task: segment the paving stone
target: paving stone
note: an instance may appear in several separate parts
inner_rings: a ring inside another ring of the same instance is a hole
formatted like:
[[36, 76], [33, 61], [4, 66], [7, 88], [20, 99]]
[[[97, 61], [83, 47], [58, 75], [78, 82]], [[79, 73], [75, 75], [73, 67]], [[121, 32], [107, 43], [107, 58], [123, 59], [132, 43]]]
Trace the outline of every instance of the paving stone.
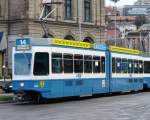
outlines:
[[75, 101], [72, 100], [72, 101], [51, 103], [47, 104], [18, 104], [14, 103], [4, 104], [0, 104], [0, 120], [29, 120], [149, 120], [150, 116], [149, 112], [150, 110], [150, 102], [149, 100], [150, 96], [150, 92], [141, 92], [143, 93], [134, 94], [122, 95], [106, 97], [102, 97], [89, 99], [83, 99]]

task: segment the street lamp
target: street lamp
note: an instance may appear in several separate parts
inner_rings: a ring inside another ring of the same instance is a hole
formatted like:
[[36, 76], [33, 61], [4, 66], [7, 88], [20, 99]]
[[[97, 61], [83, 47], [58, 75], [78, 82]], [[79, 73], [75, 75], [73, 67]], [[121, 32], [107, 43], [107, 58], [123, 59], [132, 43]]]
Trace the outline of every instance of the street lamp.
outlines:
[[[116, 34], [117, 36], [116, 29], [116, 22], [117, 16], [115, 11], [115, 47], [116, 45]], [[117, 2], [121, 0], [112, 0], [110, 1], [114, 2], [114, 7], [117, 8], [116, 5]]]
[[4, 64], [2, 67], [3, 71], [3, 74], [4, 84], [6, 80], [5, 79], [5, 72], [6, 66]]
[[79, 12], [81, 7], [80, 0], [77, 0], [77, 20], [79, 28], [79, 40], [82, 40], [82, 21], [81, 12]]

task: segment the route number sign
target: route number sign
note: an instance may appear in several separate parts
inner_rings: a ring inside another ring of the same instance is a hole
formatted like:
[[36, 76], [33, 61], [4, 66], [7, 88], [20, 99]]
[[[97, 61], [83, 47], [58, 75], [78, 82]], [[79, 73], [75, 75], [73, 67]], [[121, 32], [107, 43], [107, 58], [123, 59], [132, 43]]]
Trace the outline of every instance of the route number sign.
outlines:
[[31, 49], [31, 45], [30, 38], [19, 38], [17, 39], [16, 40], [16, 50], [30, 50]]

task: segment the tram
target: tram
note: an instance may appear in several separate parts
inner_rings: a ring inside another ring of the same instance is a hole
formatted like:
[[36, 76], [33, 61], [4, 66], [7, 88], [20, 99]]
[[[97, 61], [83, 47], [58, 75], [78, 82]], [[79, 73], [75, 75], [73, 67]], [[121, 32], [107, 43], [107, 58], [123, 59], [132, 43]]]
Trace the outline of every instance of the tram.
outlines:
[[[26, 39], [21, 38], [16, 40], [16, 47], [13, 48], [12, 56], [13, 80], [13, 91], [15, 95], [15, 99], [23, 101], [32, 100], [37, 100], [46, 99], [67, 97], [74, 96], [91, 96], [95, 94], [107, 93], [118, 92], [123, 92], [138, 91], [143, 89], [145, 83], [147, 87], [150, 87], [150, 83], [148, 79], [144, 79], [144, 64], [145, 66], [144, 60], [150, 61], [150, 58], [145, 59], [140, 55], [141, 51], [123, 48], [111, 46], [109, 47], [105, 45], [101, 44], [92, 44], [83, 42], [67, 40], [60, 39], [54, 38], [49, 38], [38, 40], [34, 40], [34, 38]], [[148, 63], [150, 66], [150, 62]]]

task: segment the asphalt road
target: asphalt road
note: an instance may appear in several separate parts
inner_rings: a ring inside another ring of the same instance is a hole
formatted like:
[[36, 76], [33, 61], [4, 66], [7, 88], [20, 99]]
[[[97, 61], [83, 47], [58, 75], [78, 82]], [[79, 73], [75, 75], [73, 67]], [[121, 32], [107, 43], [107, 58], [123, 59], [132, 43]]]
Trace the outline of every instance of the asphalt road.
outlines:
[[106, 97], [102, 97], [78, 100], [70, 101], [63, 101], [54, 103], [44, 104], [16, 104], [12, 103], [6, 104], [0, 104], [0, 120], [150, 120], [150, 92], [146, 92], [142, 93], [124, 95], [112, 96]]

